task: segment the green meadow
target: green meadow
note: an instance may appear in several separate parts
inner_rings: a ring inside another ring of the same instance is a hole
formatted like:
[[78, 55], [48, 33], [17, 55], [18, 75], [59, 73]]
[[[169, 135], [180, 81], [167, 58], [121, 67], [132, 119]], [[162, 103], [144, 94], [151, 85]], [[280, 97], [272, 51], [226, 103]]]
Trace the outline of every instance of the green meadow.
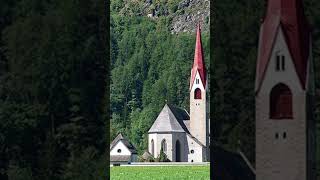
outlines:
[[111, 171], [110, 176], [111, 174], [111, 180], [167, 180], [206, 180], [210, 179], [209, 165], [204, 166], [122, 166], [110, 167]]

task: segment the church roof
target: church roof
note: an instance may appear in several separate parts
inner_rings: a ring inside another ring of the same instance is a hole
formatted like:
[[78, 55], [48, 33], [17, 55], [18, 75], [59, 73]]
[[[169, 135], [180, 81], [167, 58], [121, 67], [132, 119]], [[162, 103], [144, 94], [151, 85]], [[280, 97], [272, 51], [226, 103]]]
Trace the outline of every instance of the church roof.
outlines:
[[205, 88], [206, 84], [206, 71], [204, 59], [204, 55], [202, 46], [201, 35], [201, 31], [200, 24], [198, 24], [196, 36], [196, 41], [195, 50], [193, 67], [191, 71], [190, 86], [190, 90], [194, 82], [195, 77], [197, 73], [197, 71], [199, 72], [201, 80]]
[[268, 63], [276, 36], [279, 29], [281, 27], [284, 33], [286, 43], [287, 43], [295, 68], [301, 84], [304, 89], [306, 80], [307, 66], [307, 62], [309, 57], [310, 35], [311, 30], [304, 14], [302, 0], [268, 0], [268, 5], [265, 17], [261, 26], [260, 37], [259, 51], [257, 67], [257, 80], [258, 85], [257, 90], [260, 88]]
[[185, 132], [189, 133], [188, 129], [187, 128], [183, 122], [183, 120], [187, 120], [189, 119], [189, 115], [186, 111], [171, 105], [165, 104], [165, 105], [153, 124], [148, 133], [167, 132]]
[[131, 153], [136, 154], [137, 152], [135, 147], [120, 133], [119, 133], [117, 137], [111, 142], [110, 146], [110, 150], [113, 149], [116, 144], [121, 140], [126, 147], [128, 148]]

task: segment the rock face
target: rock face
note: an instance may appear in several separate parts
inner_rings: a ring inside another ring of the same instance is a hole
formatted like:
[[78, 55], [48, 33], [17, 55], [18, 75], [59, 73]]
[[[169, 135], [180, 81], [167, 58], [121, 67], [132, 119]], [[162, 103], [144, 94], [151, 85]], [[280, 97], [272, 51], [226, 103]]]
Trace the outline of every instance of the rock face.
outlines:
[[138, 16], [145, 16], [156, 20], [160, 17], [165, 17], [169, 19], [171, 23], [168, 27], [172, 33], [187, 32], [195, 32], [198, 22], [201, 22], [202, 31], [209, 31], [210, 17], [210, 0], [178, 0], [166, 1], [146, 0], [124, 0], [124, 7], [120, 11], [121, 15]]
[[176, 14], [173, 18], [172, 23], [171, 32], [175, 33], [184, 32], [193, 32], [196, 30], [196, 26], [199, 21], [201, 22], [203, 32], [204, 31], [209, 31], [210, 17], [210, 4], [209, 0], [184, 0], [179, 3], [179, 4], [177, 13], [182, 12], [184, 12], [180, 14]]

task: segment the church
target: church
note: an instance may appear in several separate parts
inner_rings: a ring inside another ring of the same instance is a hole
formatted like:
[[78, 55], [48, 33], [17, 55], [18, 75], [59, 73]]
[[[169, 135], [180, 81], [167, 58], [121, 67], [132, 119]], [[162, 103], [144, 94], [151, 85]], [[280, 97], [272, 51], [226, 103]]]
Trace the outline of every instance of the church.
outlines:
[[196, 41], [193, 68], [191, 70], [190, 85], [189, 89], [190, 95], [190, 111], [183, 109], [167, 104], [165, 105], [148, 132], [148, 150], [153, 157], [157, 158], [159, 156], [161, 148], [171, 162], [204, 162], [209, 161], [209, 126], [207, 94], [207, 76], [201, 39], [201, 32], [200, 25], [198, 25], [196, 35]]
[[305, 16], [304, 13], [302, 0], [268, 0], [267, 9], [266, 13], [261, 25], [256, 73], [255, 93], [256, 111], [256, 180], [281, 180], [286, 179], [312, 180], [316, 180], [315, 155], [315, 121], [313, 113], [314, 89], [314, 78], [312, 52], [312, 46], [311, 29]]

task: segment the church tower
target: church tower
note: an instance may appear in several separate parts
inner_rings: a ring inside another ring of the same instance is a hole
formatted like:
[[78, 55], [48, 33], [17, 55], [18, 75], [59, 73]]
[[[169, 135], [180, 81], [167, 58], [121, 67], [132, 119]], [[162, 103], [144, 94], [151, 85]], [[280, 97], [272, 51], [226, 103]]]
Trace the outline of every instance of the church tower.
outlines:
[[281, 180], [288, 179], [315, 180], [315, 121], [313, 117], [313, 102], [314, 90], [311, 34], [308, 22], [304, 14], [302, 0], [267, 0], [267, 10], [261, 26], [260, 32], [259, 47], [256, 71], [255, 96], [256, 104], [256, 180]]
[[204, 57], [201, 39], [201, 33], [200, 24], [198, 24], [196, 35], [196, 43], [195, 48], [194, 61], [193, 66], [191, 71], [190, 86], [190, 127], [191, 135], [200, 141], [204, 146], [208, 147], [208, 124], [206, 110], [207, 103], [206, 98], [207, 75], [205, 66]]

